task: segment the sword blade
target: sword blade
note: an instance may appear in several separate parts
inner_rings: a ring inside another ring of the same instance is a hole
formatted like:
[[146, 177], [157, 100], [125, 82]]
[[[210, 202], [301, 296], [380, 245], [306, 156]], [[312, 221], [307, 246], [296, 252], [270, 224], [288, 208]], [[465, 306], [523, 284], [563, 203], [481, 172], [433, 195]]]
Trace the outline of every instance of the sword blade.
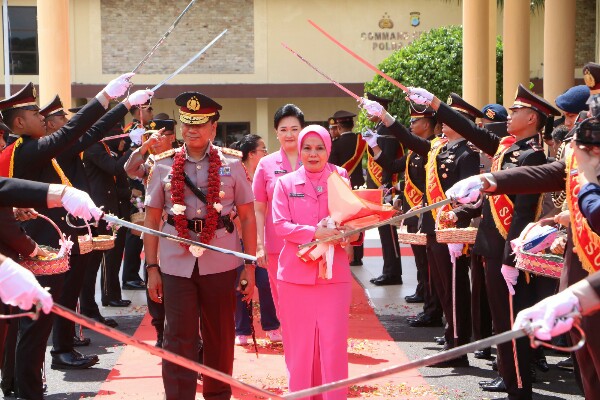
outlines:
[[361, 101], [361, 97], [357, 95], [327, 75], [321, 71], [306, 59], [298, 53], [282, 42], [282, 46], [288, 50], [315, 71], [328, 80], [343, 91], [358, 101]]
[[177, 75], [196, 60], [203, 54], [215, 43], [226, 33], [227, 33], [228, 29], [225, 29], [201, 50], [197, 53], [185, 63], [174, 72], [158, 84], [149, 90], [156, 91], [171, 79]]
[[411, 217], [416, 216], [434, 209], [456, 201], [452, 198], [448, 198], [439, 202], [396, 216], [364, 227], [346, 231], [340, 234], [317, 240], [307, 243], [299, 245], [298, 248], [301, 249], [322, 243], [325, 243], [351, 236], [357, 233], [359, 233], [382, 226], [395, 223]]
[[159, 47], [163, 44], [182, 18], [196, 1], [197, 0], [191, 0], [187, 6], [175, 20], [168, 29], [165, 33], [157, 42], [153, 47], [145, 56], [133, 70], [132, 73], [137, 73], [145, 64]]
[[149, 228], [142, 225], [138, 225], [128, 221], [123, 220], [109, 214], [104, 214], [102, 218], [111, 223], [160, 237], [177, 242], [194, 246], [198, 246], [224, 254], [232, 255], [241, 258], [253, 261], [256, 261], [256, 257], [251, 255], [235, 251], [198, 242], [189, 239], [183, 238]]
[[154, 355], [178, 365], [226, 383], [241, 389], [246, 390], [259, 396], [274, 399], [282, 399], [278, 395], [242, 382], [222, 372], [200, 364], [196, 362], [166, 350], [147, 344], [113, 328], [107, 326], [89, 318], [74, 312], [61, 305], [55, 303], [52, 308], [52, 312], [59, 316], [63, 317], [111, 338], [140, 349]]
[[409, 91], [406, 86], [402, 85], [402, 84], [383, 72], [363, 58], [351, 50], [340, 42], [318, 25], [314, 22], [312, 20], [308, 20], [309, 23], [333, 42], [356, 59], [392, 84], [399, 88], [406, 93], [410, 92]]

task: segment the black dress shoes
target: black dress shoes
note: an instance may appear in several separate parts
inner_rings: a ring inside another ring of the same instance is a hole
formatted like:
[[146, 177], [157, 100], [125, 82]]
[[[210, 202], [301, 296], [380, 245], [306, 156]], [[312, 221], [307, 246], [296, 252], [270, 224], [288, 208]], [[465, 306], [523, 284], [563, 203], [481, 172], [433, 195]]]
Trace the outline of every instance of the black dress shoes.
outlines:
[[424, 315], [420, 317], [413, 320], [409, 320], [409, 326], [414, 327], [442, 327], [443, 325], [441, 318], [437, 319], [431, 317], [427, 315]]
[[91, 340], [90, 338], [83, 338], [83, 339], [78, 336], [74, 336], [73, 345], [73, 346], [78, 347], [90, 346]]
[[115, 328], [119, 325], [118, 324], [114, 319], [110, 318], [106, 318], [100, 315], [96, 316], [90, 316], [89, 318], [93, 319], [94, 320], [110, 327]]
[[454, 359], [445, 361], [430, 365], [430, 367], [439, 368], [462, 368], [469, 367], [470, 365], [468, 359], [469, 358], [465, 355]]
[[386, 275], [382, 275], [378, 277], [371, 281], [374, 285], [378, 286], [393, 285], [399, 285], [403, 283], [402, 278], [400, 277], [395, 277]]
[[436, 337], [438, 336], [434, 337], [434, 342], [439, 345], [444, 346], [446, 343], [445, 337], [444, 336]]
[[572, 371], [574, 371], [574, 366], [572, 357], [569, 357], [565, 359], [561, 361], [560, 361], [556, 364], [558, 368], [565, 370]]
[[105, 307], [109, 306], [112, 307], [128, 307], [131, 303], [131, 301], [130, 300], [126, 300], [120, 299], [122, 300], [112, 300], [105, 302], [106, 301], [102, 301], [102, 305]]
[[549, 371], [549, 366], [545, 357], [533, 361], [534, 366], [542, 372], [544, 372], [544, 373]]
[[480, 382], [480, 386], [482, 390], [490, 392], [506, 392], [506, 387], [502, 378], [501, 377], [497, 377], [497, 378], [491, 381], [485, 382]]
[[348, 265], [353, 266], [361, 266], [363, 265], [362, 260], [354, 260]]
[[424, 303], [424, 298], [415, 294], [412, 295], [408, 296], [405, 296], [405, 298], [404, 298], [407, 303]]
[[494, 371], [498, 371], [497, 359], [494, 359], [492, 362], [492, 368]]
[[426, 314], [422, 311], [417, 314], [418, 315], [412, 316], [407, 317], [407, 321], [411, 322], [410, 321], [418, 319], [425, 315]]
[[90, 367], [96, 364], [99, 360], [97, 355], [84, 355], [80, 353], [75, 350], [70, 351], [72, 352], [66, 353], [52, 354], [52, 359], [51, 368], [59, 370], [66, 369], [85, 369]]
[[122, 288], [122, 289], [127, 290], [145, 290], [146, 288], [144, 281], [127, 281], [123, 283]]
[[476, 350], [474, 353], [474, 357], [478, 359], [488, 359], [486, 360], [492, 359], [491, 348], [484, 348], [486, 349]]

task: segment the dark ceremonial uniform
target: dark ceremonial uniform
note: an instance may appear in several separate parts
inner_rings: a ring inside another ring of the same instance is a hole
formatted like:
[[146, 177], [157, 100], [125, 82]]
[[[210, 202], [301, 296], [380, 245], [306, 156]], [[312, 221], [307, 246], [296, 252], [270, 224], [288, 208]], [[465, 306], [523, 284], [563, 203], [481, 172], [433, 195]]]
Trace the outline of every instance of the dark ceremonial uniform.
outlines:
[[[73, 144], [105, 113], [106, 109], [97, 99], [93, 99], [63, 127], [56, 132], [38, 139], [23, 135], [19, 137], [11, 136], [9, 142], [13, 145], [7, 147], [0, 156], [4, 160], [0, 163], [8, 162], [13, 165], [12, 176], [42, 182], [71, 184], [54, 158], [58, 156], [64, 149]], [[36, 322], [27, 317], [19, 319], [19, 333], [16, 351], [15, 376], [15, 390], [19, 397], [36, 400], [43, 398], [41, 369], [44, 359], [46, 342], [52, 328], [53, 316], [44, 314]], [[43, 219], [33, 219], [23, 224], [28, 235], [39, 244], [59, 248], [57, 232]], [[0, 102], [0, 108], [3, 112], [13, 108], [39, 110], [35, 102], [36, 97], [33, 85], [30, 84], [10, 98]], [[72, 251], [78, 253], [77, 235], [79, 231], [68, 226], [65, 221], [66, 211], [61, 208], [51, 208], [39, 207], [37, 211], [51, 218], [66, 236], [75, 239]], [[49, 287], [55, 301], [59, 302], [66, 274], [62, 274], [39, 276], [35, 277], [43, 287]]]
[[[116, 124], [127, 114], [126, 105], [118, 104], [95, 123], [77, 142], [63, 150], [56, 158], [63, 171], [73, 186], [90, 194], [90, 187], [82, 160], [81, 153], [93, 144], [98, 142]], [[79, 296], [83, 286], [85, 272], [88, 266], [92, 267], [100, 263], [101, 252], [94, 251], [83, 255], [74, 250], [69, 259], [70, 269], [66, 274], [65, 284], [59, 303], [70, 309], [75, 310]], [[52, 354], [68, 353], [73, 350], [73, 341], [74, 323], [67, 319], [59, 317], [54, 320], [53, 333], [53, 345]], [[54, 100], [39, 111], [48, 119], [54, 116], [66, 116], [61, 100], [57, 95]], [[87, 229], [79, 230], [78, 235], [83, 235], [88, 233]], [[76, 225], [81, 226], [83, 222], [77, 222]], [[77, 236], [71, 238], [76, 240]]]
[[[491, 197], [484, 201], [481, 221], [473, 250], [474, 254], [483, 256], [486, 269], [487, 292], [495, 333], [501, 333], [511, 329], [511, 324], [508, 289], [501, 272], [502, 265], [515, 266], [515, 260], [510, 241], [518, 237], [529, 222], [537, 220], [541, 212], [541, 196], [539, 192], [535, 194]], [[537, 140], [537, 135], [519, 140], [515, 142], [512, 136], [501, 138], [487, 129], [477, 127], [474, 122], [464, 117], [449, 105], [442, 103], [438, 110], [438, 119], [449, 126], [483, 151], [495, 157], [491, 171], [511, 169], [518, 166], [544, 164], [547, 158]], [[519, 339], [517, 343], [518, 364], [522, 381], [522, 389], [518, 388], [517, 375], [511, 342], [498, 345], [498, 365], [500, 374], [504, 381], [510, 399], [532, 399], [530, 370], [531, 348], [527, 339]], [[552, 279], [532, 275], [528, 284], [524, 273], [520, 273], [513, 298], [514, 316], [519, 311], [532, 305], [542, 298], [552, 294], [556, 286]], [[520, 85], [513, 108], [529, 107], [542, 114], [559, 113], [549, 104]]]
[[[238, 258], [208, 250], [196, 258], [188, 249], [175, 242], [160, 238], [158, 242], [166, 319], [163, 347], [184, 357], [194, 359], [198, 356], [198, 333], [200, 328], [204, 347], [203, 360], [205, 365], [231, 375], [233, 368], [235, 329], [234, 322], [236, 269], [242, 263]], [[169, 214], [161, 230], [168, 234], [180, 235], [174, 225], [172, 190], [176, 184], [173, 180], [173, 166], [175, 157], [181, 154], [185, 156], [183, 169], [194, 187], [200, 189], [204, 196], [214, 189], [209, 183], [218, 184], [223, 192], [220, 202], [222, 206], [213, 239], [208, 243], [215, 246], [240, 251], [241, 246], [239, 237], [228, 216], [231, 210], [253, 202], [254, 195], [239, 157], [228, 154], [232, 150], [214, 147], [210, 142], [201, 160], [192, 160], [185, 152], [187, 146], [176, 150], [171, 158], [168, 152], [158, 157], [148, 180], [145, 202], [147, 214], [158, 209]], [[217, 120], [221, 106], [213, 100], [199, 93], [187, 91], [176, 98], [176, 104], [180, 106], [180, 119], [184, 124], [201, 125]], [[197, 382], [197, 373], [163, 360], [163, 378], [166, 400], [190, 400], [195, 398]], [[185, 187], [183, 195], [185, 208], [184, 214], [188, 222], [188, 232], [192, 240], [199, 240], [209, 209], [205, 197], [194, 194], [185, 183], [181, 182]], [[230, 399], [231, 387], [223, 382], [204, 376], [203, 385], [203, 395], [205, 399]], [[217, 176], [208, 177], [212, 160], [217, 155], [221, 163]], [[146, 258], [156, 260], [157, 254], [149, 254], [147, 249]]]
[[[402, 212], [406, 214], [413, 206], [422, 204], [425, 187], [425, 164], [428, 158], [409, 150], [402, 158], [394, 160], [390, 159], [383, 152], [374, 160], [386, 170], [404, 175], [404, 185], [402, 205]], [[418, 245], [411, 245], [415, 260], [417, 271], [417, 279], [418, 283], [415, 294], [424, 299], [423, 311], [427, 319], [436, 321], [441, 320], [442, 314], [442, 310], [439, 299], [430, 279], [429, 267], [427, 256], [426, 246]], [[419, 217], [415, 216], [404, 220], [404, 224], [407, 228], [407, 232], [412, 233], [418, 232], [419, 228]], [[434, 135], [427, 140], [433, 140]]]
[[[363, 175], [362, 162], [363, 154], [368, 146], [361, 136], [352, 132], [354, 113], [342, 110], [334, 112], [333, 118], [341, 135], [332, 142], [331, 152], [329, 157], [328, 162], [346, 169], [350, 178], [350, 183], [353, 189], [365, 185], [365, 180]], [[350, 265], [362, 265], [362, 261], [364, 250], [363, 244], [353, 247], [354, 258]]]
[[[375, 284], [385, 284], [388, 282], [397, 284], [402, 282], [402, 267], [399, 243], [396, 227], [392, 225], [387, 225], [378, 228], [382, 249], [384, 263], [381, 276], [375, 279]], [[393, 187], [398, 179], [394, 179], [396, 172], [382, 168], [380, 164], [376, 163], [372, 155], [372, 150], [368, 149], [367, 177], [366, 182], [368, 189], [376, 189], [383, 188], [385, 194], [383, 201], [391, 203], [393, 198], [392, 193]], [[394, 137], [389, 135], [386, 128], [382, 123], [376, 127], [376, 131], [379, 136], [377, 140], [378, 145], [387, 158], [396, 159], [401, 149], [398, 142]]]
[[[455, 343], [461, 345], [469, 342], [471, 335], [470, 294], [470, 285], [468, 271], [470, 261], [466, 254], [456, 259], [456, 315], [457, 339], [454, 338], [453, 304], [452, 299], [452, 264], [447, 245], [438, 243], [435, 234], [435, 227], [436, 223], [432, 212], [426, 212], [421, 219], [421, 232], [427, 233], [427, 254], [430, 267], [431, 276], [446, 318], [447, 324], [445, 335], [447, 348], [453, 347]], [[459, 180], [479, 174], [479, 154], [472, 150], [465, 140], [460, 139], [449, 142], [445, 139], [437, 138], [430, 142], [408, 132], [404, 126], [395, 121], [390, 129], [404, 146], [424, 157], [428, 158], [426, 166], [426, 196], [423, 196], [423, 204], [433, 203], [444, 199], [446, 190]], [[456, 227], [465, 228], [470, 226], [471, 220], [479, 215], [480, 210], [463, 206], [453, 210], [457, 217]], [[466, 111], [476, 110], [457, 96], [453, 94], [458, 102]], [[433, 183], [439, 180], [439, 184]]]

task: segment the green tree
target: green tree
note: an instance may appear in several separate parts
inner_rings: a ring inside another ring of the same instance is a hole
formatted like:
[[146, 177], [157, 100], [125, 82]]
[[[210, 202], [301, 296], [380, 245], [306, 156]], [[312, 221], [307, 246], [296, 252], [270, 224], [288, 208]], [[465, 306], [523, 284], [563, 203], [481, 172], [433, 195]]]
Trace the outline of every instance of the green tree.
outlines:
[[[395, 52], [379, 64], [378, 68], [405, 86], [423, 87], [435, 94], [444, 101], [451, 92], [462, 94], [462, 26], [451, 26], [434, 29], [424, 34], [407, 46]], [[401, 90], [377, 74], [373, 80], [365, 83], [365, 92], [370, 92], [381, 97], [394, 99], [388, 108], [388, 112], [406, 124], [409, 119], [409, 102], [405, 100], [405, 95]], [[497, 62], [496, 66], [497, 102], [502, 104], [502, 43], [498, 37], [496, 49]], [[366, 126], [373, 126], [362, 112], [358, 120], [358, 126], [361, 130]]]

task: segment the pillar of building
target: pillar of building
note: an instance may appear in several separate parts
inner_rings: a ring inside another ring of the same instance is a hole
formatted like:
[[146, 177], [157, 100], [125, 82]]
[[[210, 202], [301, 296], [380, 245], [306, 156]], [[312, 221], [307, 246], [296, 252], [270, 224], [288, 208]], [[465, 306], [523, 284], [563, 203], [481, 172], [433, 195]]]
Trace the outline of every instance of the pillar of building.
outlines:
[[69, 13], [69, 0], [39, 0], [37, 4], [38, 38], [39, 60], [39, 102], [41, 106], [50, 102], [58, 93], [66, 109], [71, 106], [71, 82], [70, 39], [69, 28], [70, 24]]
[[489, 2], [478, 0], [463, 0], [462, 17], [463, 15], [463, 74], [462, 78], [463, 90], [463, 98], [468, 102], [476, 107], [480, 108], [488, 102], [489, 92], [489, 58], [486, 50], [489, 46], [489, 21]]
[[553, 102], [555, 98], [569, 88], [574, 85], [575, 53], [575, 44], [576, 0], [545, 0], [544, 23], [544, 65], [543, 84], [544, 96], [548, 101]]
[[274, 148], [277, 147], [273, 140], [270, 140], [272, 129], [270, 129], [269, 119], [268, 98], [256, 98], [256, 128], [251, 132], [256, 133], [262, 137], [268, 149], [272, 147]]
[[488, 87], [488, 103], [496, 103], [497, 91], [496, 48], [497, 34], [497, 0], [488, 0], [488, 16], [488, 53], [489, 67], [488, 72], [489, 76]]
[[517, 88], [520, 83], [527, 87], [529, 86], [530, 78], [530, 0], [504, 0], [503, 29], [503, 100], [505, 107], [512, 106]]

